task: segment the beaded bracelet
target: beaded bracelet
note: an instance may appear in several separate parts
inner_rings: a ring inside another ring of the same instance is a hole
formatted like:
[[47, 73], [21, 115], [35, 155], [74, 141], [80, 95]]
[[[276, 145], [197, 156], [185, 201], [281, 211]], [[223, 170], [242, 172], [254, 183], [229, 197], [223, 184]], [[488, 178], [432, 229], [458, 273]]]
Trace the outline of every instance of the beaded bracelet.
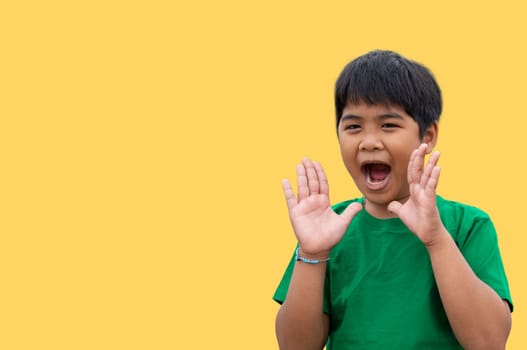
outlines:
[[299, 247], [298, 247], [295, 252], [295, 260], [297, 261], [301, 261], [308, 264], [317, 264], [320, 262], [326, 262], [330, 260], [330, 258], [329, 257], [325, 259], [310, 259], [303, 257], [299, 255]]

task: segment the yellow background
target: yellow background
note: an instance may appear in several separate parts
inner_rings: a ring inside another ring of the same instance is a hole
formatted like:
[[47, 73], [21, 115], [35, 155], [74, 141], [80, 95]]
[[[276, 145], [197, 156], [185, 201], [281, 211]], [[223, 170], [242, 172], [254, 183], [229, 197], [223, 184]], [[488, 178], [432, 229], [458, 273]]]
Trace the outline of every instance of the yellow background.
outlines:
[[527, 288], [522, 269], [524, 262], [526, 189], [524, 176], [526, 51], [525, 47], [525, 11], [520, 1], [481, 2], [363, 1], [208, 1], [189, 2], [157, 1], [7, 1], [0, 4], [0, 179], [0, 349], [276, 349], [274, 322], [277, 305], [270, 299], [295, 245], [279, 183], [283, 177], [294, 178], [295, 163], [305, 154], [322, 162], [328, 172], [334, 203], [358, 195], [340, 160], [335, 136], [332, 93], [335, 79], [347, 61], [374, 48], [393, 49], [432, 68], [443, 90], [444, 104], [439, 143], [442, 171], [439, 192], [446, 197], [473, 204], [489, 212], [496, 224], [516, 309], [508, 349], [526, 349], [527, 316], [524, 312]]

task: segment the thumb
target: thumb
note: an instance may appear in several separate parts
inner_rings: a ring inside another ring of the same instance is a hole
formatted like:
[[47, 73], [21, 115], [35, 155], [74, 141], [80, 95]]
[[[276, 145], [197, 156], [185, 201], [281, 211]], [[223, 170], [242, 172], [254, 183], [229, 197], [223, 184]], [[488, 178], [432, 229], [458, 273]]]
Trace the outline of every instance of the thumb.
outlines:
[[355, 202], [351, 204], [339, 215], [344, 219], [346, 220], [347, 224], [349, 224], [355, 215], [362, 210], [362, 206], [359, 202]]
[[391, 201], [387, 208], [387, 210], [391, 212], [398, 216], [399, 216], [399, 212], [402, 205], [400, 202], [396, 201]]

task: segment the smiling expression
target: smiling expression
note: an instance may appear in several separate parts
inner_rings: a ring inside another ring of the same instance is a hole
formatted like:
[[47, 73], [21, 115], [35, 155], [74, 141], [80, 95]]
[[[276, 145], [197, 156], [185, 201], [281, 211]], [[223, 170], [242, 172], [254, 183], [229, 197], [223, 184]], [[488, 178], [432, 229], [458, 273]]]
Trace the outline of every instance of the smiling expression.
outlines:
[[421, 140], [419, 133], [419, 127], [416, 121], [399, 106], [382, 104], [370, 105], [364, 103], [356, 104], [348, 103], [344, 108], [338, 127], [339, 142], [343, 161], [354, 182], [365, 198], [365, 208], [372, 215], [380, 218], [394, 216], [386, 210], [388, 205], [393, 200], [404, 202], [409, 198], [409, 189], [407, 177], [407, 167], [412, 152], [422, 143], [428, 143], [427, 153], [431, 152], [436, 143], [438, 127], [436, 122], [426, 130]]

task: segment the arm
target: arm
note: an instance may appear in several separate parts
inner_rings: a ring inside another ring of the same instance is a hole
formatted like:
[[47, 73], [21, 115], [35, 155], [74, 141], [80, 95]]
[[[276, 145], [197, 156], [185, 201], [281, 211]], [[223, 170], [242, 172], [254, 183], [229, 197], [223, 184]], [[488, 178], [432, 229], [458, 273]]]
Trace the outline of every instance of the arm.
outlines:
[[511, 318], [508, 306], [493, 290], [476, 276], [456, 245], [451, 236], [442, 224], [436, 204], [436, 189], [439, 177], [440, 169], [437, 165], [440, 153], [434, 152], [423, 172], [424, 158], [426, 151], [426, 145], [421, 145], [411, 156], [408, 171], [408, 180], [410, 188], [410, 198], [403, 204], [396, 202], [389, 203], [389, 210], [395, 213], [422, 242], [427, 247], [430, 257], [434, 274], [442, 302], [451, 326], [456, 337], [465, 349], [504, 349], [511, 326]]
[[[340, 215], [336, 214], [330, 206], [329, 195], [329, 188], [325, 174], [320, 164], [304, 159], [302, 163], [297, 166], [297, 174], [298, 192], [296, 198], [289, 182], [285, 179], [282, 184], [287, 203], [290, 219], [300, 247], [300, 255], [310, 259], [323, 259], [328, 257], [332, 247], [340, 241], [353, 217], [361, 208], [360, 203], [352, 204]], [[291, 279], [286, 299], [279, 310], [276, 320], [276, 333], [280, 349], [286, 350], [297, 349], [322, 349], [326, 342], [329, 331], [329, 317], [323, 313], [323, 300], [326, 263], [324, 262], [314, 265], [297, 262]]]
[[326, 263], [310, 266], [304, 263], [298, 262], [295, 267], [291, 280], [286, 299], [280, 308], [276, 320], [276, 332], [280, 349], [315, 349], [319, 350], [323, 348], [327, 340], [329, 331], [329, 316], [323, 313], [323, 301], [324, 279], [326, 267]]
[[451, 326], [457, 339], [465, 349], [504, 349], [511, 327], [511, 317], [508, 304], [499, 297], [494, 290], [484, 283], [475, 275], [451, 237], [446, 230], [438, 234], [437, 240], [431, 245], [427, 247], [429, 252], [435, 277], [443, 305], [447, 314]]

